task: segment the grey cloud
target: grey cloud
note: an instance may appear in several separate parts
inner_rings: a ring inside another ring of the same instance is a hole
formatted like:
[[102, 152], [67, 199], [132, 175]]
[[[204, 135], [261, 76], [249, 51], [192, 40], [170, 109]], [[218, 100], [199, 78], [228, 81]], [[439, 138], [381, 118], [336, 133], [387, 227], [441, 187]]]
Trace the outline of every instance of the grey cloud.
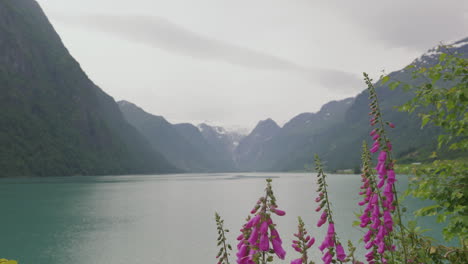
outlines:
[[288, 60], [269, 54], [224, 42], [193, 32], [188, 29], [160, 17], [100, 15], [73, 17], [56, 15], [55, 18], [62, 22], [74, 25], [87, 27], [101, 32], [110, 33], [125, 39], [141, 43], [171, 52], [200, 59], [216, 60], [246, 67], [267, 70], [275, 70], [295, 73], [301, 75], [306, 78], [319, 82], [326, 87], [335, 90], [352, 89], [358, 91], [360, 81], [355, 76], [345, 72], [327, 69], [305, 67]]
[[468, 25], [468, 1], [464, 0], [448, 0], [444, 1], [436, 0], [404, 0], [382, 1], [368, 0], [360, 1], [358, 5], [355, 1], [336, 1], [328, 2], [338, 15], [346, 17], [350, 22], [355, 24], [366, 31], [369, 35], [382, 41], [392, 47], [406, 47], [422, 51], [431, 48], [431, 45], [437, 45], [440, 41], [454, 40], [466, 37]]

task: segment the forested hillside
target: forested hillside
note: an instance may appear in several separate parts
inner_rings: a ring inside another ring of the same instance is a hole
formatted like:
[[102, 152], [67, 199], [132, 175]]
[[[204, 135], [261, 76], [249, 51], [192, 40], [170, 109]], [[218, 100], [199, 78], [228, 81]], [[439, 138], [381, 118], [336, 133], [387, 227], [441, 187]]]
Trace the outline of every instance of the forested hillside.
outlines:
[[0, 6], [0, 176], [44, 176], [120, 174], [170, 172], [176, 169], [159, 154], [153, 150], [139, 132], [124, 120], [115, 101], [91, 81], [69, 53], [36, 1], [32, 0], [2, 0]]

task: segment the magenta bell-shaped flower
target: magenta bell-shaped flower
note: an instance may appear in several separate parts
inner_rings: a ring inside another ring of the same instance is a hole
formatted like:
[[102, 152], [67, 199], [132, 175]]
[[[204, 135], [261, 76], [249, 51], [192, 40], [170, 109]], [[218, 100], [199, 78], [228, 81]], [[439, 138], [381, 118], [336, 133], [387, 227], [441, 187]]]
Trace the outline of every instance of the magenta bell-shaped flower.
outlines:
[[337, 244], [336, 247], [336, 251], [338, 260], [343, 261], [346, 259], [346, 255], [343, 248], [341, 244]]
[[273, 228], [270, 228], [270, 231], [272, 240], [276, 240], [279, 241], [280, 245], [282, 242], [282, 241], [277, 230]]
[[300, 259], [296, 259], [292, 261], [291, 260], [291, 264], [302, 264], [302, 258], [298, 258]]
[[279, 216], [283, 216], [287, 213], [285, 211], [278, 209], [274, 209], [274, 211], [273, 212]]
[[315, 242], [315, 238], [311, 238], [311, 239], [307, 244], [307, 248], [310, 248]]
[[262, 233], [264, 234], [261, 234], [260, 238], [259, 249], [262, 251], [268, 251], [270, 249], [269, 246], [269, 239], [267, 233]]
[[272, 241], [273, 249], [278, 257], [283, 260], [284, 260], [286, 253], [282, 247], [281, 242], [278, 238], [272, 238]]
[[263, 221], [260, 227], [260, 233], [263, 234], [267, 233], [268, 227], [268, 222], [264, 221], [264, 223]]
[[257, 245], [257, 241], [259, 236], [258, 230], [255, 226], [252, 230], [252, 231], [248, 240], [248, 242], [252, 245]]

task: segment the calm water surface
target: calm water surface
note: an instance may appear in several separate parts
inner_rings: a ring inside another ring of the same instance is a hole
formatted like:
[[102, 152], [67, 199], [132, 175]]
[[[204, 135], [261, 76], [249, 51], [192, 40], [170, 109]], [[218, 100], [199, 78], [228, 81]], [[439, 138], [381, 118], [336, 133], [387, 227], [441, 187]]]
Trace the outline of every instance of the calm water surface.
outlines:
[[[266, 178], [273, 178], [273, 186], [279, 207], [287, 212], [286, 216], [274, 218], [288, 254], [285, 261], [274, 263], [288, 263], [295, 255], [290, 247], [290, 242], [297, 227], [297, 216], [302, 216], [309, 230], [320, 241], [327, 230], [315, 228], [320, 214], [315, 213], [315, 175], [308, 173], [231, 173], [227, 174], [194, 174], [134, 176], [67, 177], [35, 179], [0, 179], [0, 257], [20, 260], [20, 264], [149, 264], [187, 264], [202, 264], [215, 263], [217, 233], [214, 220], [214, 212], [218, 211], [225, 220], [225, 224], [231, 231], [229, 236], [234, 247], [236, 236], [251, 208], [263, 192]], [[329, 175], [329, 187], [333, 204], [337, 230], [342, 240], [351, 239], [357, 243], [362, 234], [359, 229], [352, 227], [352, 223], [355, 219], [353, 212], [358, 210], [358, 190], [361, 179], [356, 175]], [[317, 260], [321, 253], [314, 247], [312, 253]], [[400, 180], [401, 189], [405, 187], [405, 180], [403, 176]], [[434, 222], [430, 219], [424, 225], [434, 227]], [[410, 208], [415, 206], [414, 202], [409, 202]]]

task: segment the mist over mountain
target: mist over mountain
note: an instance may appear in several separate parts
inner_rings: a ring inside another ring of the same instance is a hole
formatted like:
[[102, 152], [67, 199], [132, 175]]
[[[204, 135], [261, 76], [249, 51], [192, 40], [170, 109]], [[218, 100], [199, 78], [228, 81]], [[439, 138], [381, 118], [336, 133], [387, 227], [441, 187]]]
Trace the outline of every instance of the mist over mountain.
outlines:
[[[368, 108], [368, 94], [366, 90], [354, 97], [327, 103], [316, 113], [300, 113], [281, 127], [271, 119], [262, 120], [248, 135], [205, 123], [196, 126], [188, 123], [172, 124], [163, 117], [148, 113], [133, 103], [122, 101], [118, 103], [92, 82], [64, 46], [60, 38], [35, 0], [5, 0], [0, 3], [0, 177], [127, 174], [139, 174], [181, 172], [278, 171], [301, 171], [313, 162], [313, 154], [319, 154], [330, 170], [354, 168], [360, 164], [360, 146], [364, 140], [369, 141]], [[394, 108], [410, 99], [412, 94], [399, 88], [393, 91], [387, 86], [377, 81], [376, 86], [382, 112], [385, 119], [396, 124], [396, 128], [390, 130], [389, 135], [393, 142], [396, 158], [401, 162], [413, 162], [427, 160], [431, 152], [436, 149], [436, 136], [441, 133], [439, 129], [429, 126], [421, 128], [421, 122], [416, 113], [409, 115]], [[437, 64], [439, 51], [433, 47], [411, 63], [419, 67], [429, 67]], [[416, 85], [422, 81], [412, 79], [410, 70], [404, 69], [390, 73], [391, 79]], [[468, 38], [452, 43], [449, 52], [468, 56]]]
[[193, 125], [187, 123], [174, 125], [170, 123], [163, 117], [150, 114], [134, 104], [127, 101], [119, 101], [118, 104], [126, 120], [141, 132], [151, 144], [153, 148], [163, 154], [166, 159], [177, 167], [188, 172], [232, 171], [234, 168], [230, 153], [232, 144], [230, 134], [220, 127], [212, 127], [205, 124], [201, 125], [203, 129], [199, 129]]
[[[361, 145], [364, 140], [370, 142], [369, 134], [370, 130], [368, 118], [369, 107], [368, 92], [364, 90], [354, 98], [350, 98], [340, 101], [335, 101], [325, 104], [318, 113], [304, 113], [295, 117], [285, 124], [279, 131], [275, 128], [275, 136], [269, 139], [246, 152], [239, 151], [238, 153], [255, 153], [252, 158], [256, 161], [248, 165], [240, 163], [240, 170], [269, 171], [287, 171], [302, 170], [313, 162], [313, 154], [319, 154], [330, 170], [355, 168], [359, 166]], [[427, 160], [432, 152], [436, 150], [436, 137], [441, 131], [437, 128], [430, 126], [422, 128], [420, 119], [416, 113], [410, 114], [403, 112], [399, 112], [395, 107], [403, 104], [411, 98], [412, 94], [399, 88], [393, 91], [379, 81], [375, 84], [379, 97], [381, 109], [385, 119], [395, 123], [398, 127], [389, 130], [389, 135], [394, 145], [395, 157], [402, 162], [417, 162]], [[432, 48], [411, 63], [417, 67], [429, 67], [437, 64], [439, 52], [436, 48]], [[416, 85], [422, 81], [412, 79], [411, 71], [403, 69], [390, 74], [390, 78], [405, 83]], [[468, 57], [468, 37], [452, 44], [448, 52]], [[253, 132], [243, 140], [251, 140]], [[239, 145], [249, 145], [248, 141]], [[446, 153], [442, 152], [442, 157]]]
[[38, 4], [33, 0], [0, 0], [0, 169], [0, 176], [50, 176], [118, 174], [171, 172], [177, 170], [156, 151], [148, 146], [147, 142], [136, 130], [124, 120], [115, 101], [92, 82], [69, 53]]

